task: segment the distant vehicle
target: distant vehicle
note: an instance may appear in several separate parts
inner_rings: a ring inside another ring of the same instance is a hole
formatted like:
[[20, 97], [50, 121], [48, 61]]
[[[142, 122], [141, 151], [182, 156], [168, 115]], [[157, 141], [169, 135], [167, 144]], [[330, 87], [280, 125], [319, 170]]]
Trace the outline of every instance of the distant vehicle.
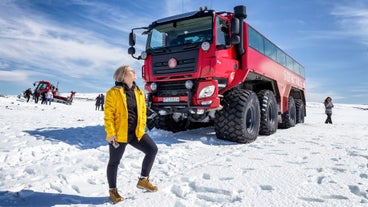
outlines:
[[[147, 27], [133, 28], [129, 36], [129, 46], [128, 53], [135, 58], [145, 60], [142, 69], [142, 76], [146, 83], [148, 114], [148, 126], [175, 132], [180, 131], [206, 123], [214, 123], [217, 138], [243, 143], [253, 142], [259, 134], [268, 135], [275, 133], [277, 128], [289, 128], [298, 123], [303, 123], [306, 112], [306, 92], [304, 67], [278, 47], [244, 20], [247, 16], [245, 6], [236, 6], [233, 12], [220, 12], [204, 9], [161, 19], [153, 22]], [[142, 35], [147, 35], [146, 49], [138, 57], [134, 56], [135, 50], [136, 36], [133, 30], [144, 30]]]
[[71, 105], [76, 92], [74, 91], [69, 92], [71, 93], [70, 96], [65, 97], [60, 95], [58, 88], [59, 87], [55, 87], [51, 82], [42, 80], [40, 81], [36, 81], [33, 85], [35, 86], [33, 95], [34, 97], [36, 92], [37, 93], [40, 95], [44, 93], [46, 93], [51, 89], [53, 96], [53, 101], [56, 102], [63, 103], [69, 105]]

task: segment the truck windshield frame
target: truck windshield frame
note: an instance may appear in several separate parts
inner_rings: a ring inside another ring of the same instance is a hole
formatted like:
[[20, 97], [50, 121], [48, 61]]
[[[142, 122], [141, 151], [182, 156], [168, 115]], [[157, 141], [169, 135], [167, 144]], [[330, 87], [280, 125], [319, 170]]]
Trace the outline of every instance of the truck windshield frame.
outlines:
[[213, 16], [203, 16], [197, 18], [178, 20], [166, 23], [156, 25], [149, 31], [147, 41], [146, 49], [153, 49], [169, 47], [178, 46], [188, 44], [200, 43], [205, 42], [213, 43]]

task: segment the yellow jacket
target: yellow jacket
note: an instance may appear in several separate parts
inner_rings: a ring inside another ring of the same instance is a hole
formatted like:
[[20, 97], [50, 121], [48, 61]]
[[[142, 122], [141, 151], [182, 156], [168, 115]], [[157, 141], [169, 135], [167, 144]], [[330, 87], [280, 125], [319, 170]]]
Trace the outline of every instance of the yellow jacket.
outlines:
[[[105, 105], [104, 110], [104, 123], [106, 134], [106, 139], [112, 136], [116, 136], [116, 142], [127, 143], [128, 139], [128, 110], [127, 106], [126, 95], [123, 87], [119, 86], [115, 86], [108, 91], [106, 95]], [[137, 106], [137, 126], [135, 130], [135, 134], [139, 141], [145, 133], [146, 121], [146, 108], [144, 92], [137, 87], [134, 90]]]

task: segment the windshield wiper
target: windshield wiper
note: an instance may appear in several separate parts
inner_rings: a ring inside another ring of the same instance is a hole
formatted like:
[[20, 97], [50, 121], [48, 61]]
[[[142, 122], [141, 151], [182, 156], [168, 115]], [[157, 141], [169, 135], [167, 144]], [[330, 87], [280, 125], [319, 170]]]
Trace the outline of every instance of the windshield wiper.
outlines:
[[183, 45], [183, 49], [187, 49], [196, 47], [200, 44], [197, 42], [193, 42], [195, 43], [187, 43]]

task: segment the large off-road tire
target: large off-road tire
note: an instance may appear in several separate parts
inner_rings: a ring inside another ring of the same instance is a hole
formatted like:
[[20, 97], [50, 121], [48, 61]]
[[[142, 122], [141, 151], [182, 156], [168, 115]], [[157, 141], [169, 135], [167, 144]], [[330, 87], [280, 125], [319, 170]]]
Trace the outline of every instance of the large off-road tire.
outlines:
[[160, 115], [156, 117], [155, 116], [154, 124], [155, 128], [164, 130], [174, 132], [184, 131], [188, 129], [189, 125], [189, 123], [187, 119], [177, 122], [170, 116], [172, 115], [166, 115], [162, 116]]
[[305, 107], [304, 103], [301, 99], [297, 99], [295, 100], [296, 110], [296, 123], [304, 123], [305, 111]]
[[240, 143], [250, 143], [254, 141], [257, 137], [259, 132], [260, 122], [260, 110], [259, 101], [257, 95], [253, 92], [249, 90], [240, 89], [234, 90], [226, 94], [222, 102], [223, 108], [222, 110], [216, 112], [216, 116], [214, 124], [216, 135], [219, 139], [223, 139], [232, 141]]
[[259, 99], [260, 105], [260, 112], [261, 116], [260, 123], [260, 127], [259, 134], [264, 135], [270, 135], [276, 132], [276, 131], [278, 127], [278, 107], [276, 99], [272, 91], [268, 90], [262, 90], [257, 94]]
[[282, 114], [281, 119], [282, 117], [282, 122], [279, 126], [284, 129], [292, 127], [294, 127], [296, 123], [296, 107], [295, 102], [293, 97], [289, 97], [288, 100], [288, 111]]
[[152, 130], [155, 126], [155, 119], [156, 119], [158, 115], [156, 114], [155, 113], [155, 112], [147, 107], [146, 114], [147, 119], [146, 120], [146, 126], [148, 130]]
[[158, 129], [166, 130], [167, 131], [171, 131], [169, 126], [168, 124], [169, 116], [167, 115], [163, 116], [159, 115], [155, 117], [153, 121], [154, 127]]

